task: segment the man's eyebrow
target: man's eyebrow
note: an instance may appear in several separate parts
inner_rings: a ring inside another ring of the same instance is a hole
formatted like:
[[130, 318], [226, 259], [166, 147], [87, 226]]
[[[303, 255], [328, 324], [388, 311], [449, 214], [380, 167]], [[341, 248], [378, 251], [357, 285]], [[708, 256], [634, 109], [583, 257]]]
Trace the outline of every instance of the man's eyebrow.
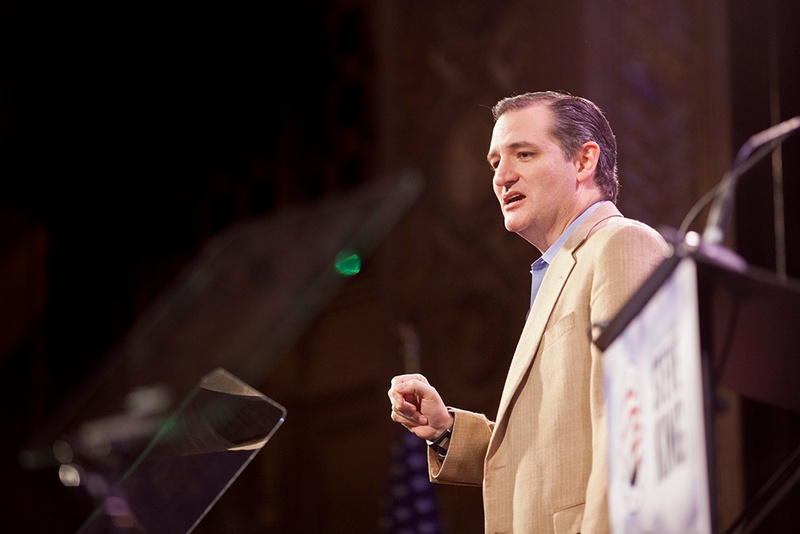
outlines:
[[530, 148], [534, 148], [535, 144], [531, 142], [524, 140], [520, 141], [518, 141], [507, 145], [509, 149]]
[[[524, 140], [520, 141], [512, 142], [504, 147], [511, 150], [516, 150], [522, 148], [536, 148], [536, 145], [534, 143], [527, 141]], [[490, 151], [487, 155], [487, 161], [491, 161], [492, 158], [498, 156], [499, 151], [496, 149]]]

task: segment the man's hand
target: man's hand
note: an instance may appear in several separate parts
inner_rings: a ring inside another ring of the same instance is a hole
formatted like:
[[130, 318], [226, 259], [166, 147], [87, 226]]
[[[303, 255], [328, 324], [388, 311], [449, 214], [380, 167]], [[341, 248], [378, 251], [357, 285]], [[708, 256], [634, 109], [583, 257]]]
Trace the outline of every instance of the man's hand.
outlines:
[[388, 392], [392, 407], [391, 417], [393, 421], [400, 423], [420, 438], [428, 440], [433, 440], [446, 430], [452, 427], [453, 417], [436, 390], [422, 374], [407, 374], [394, 377], [391, 382], [391, 386]]

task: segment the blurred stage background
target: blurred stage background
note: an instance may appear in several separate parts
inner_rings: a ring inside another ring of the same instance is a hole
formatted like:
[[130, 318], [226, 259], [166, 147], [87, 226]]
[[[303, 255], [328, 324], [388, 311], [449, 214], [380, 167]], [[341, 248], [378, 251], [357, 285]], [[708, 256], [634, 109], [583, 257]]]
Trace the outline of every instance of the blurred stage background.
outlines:
[[[631, 0], [540, 2], [346, 0], [268, 4], [251, 2], [38, 3], [2, 1], [2, 62], [0, 68], [0, 388], [2, 416], [0, 519], [3, 532], [74, 532], [93, 507], [83, 488], [66, 488], [58, 481], [57, 464], [39, 449], [77, 417], [120, 414], [132, 387], [162, 383], [177, 402], [207, 370], [224, 367], [288, 408], [287, 421], [200, 525], [197, 532], [388, 532], [393, 449], [404, 434], [389, 419], [388, 380], [416, 361], [448, 402], [494, 416], [508, 364], [525, 316], [533, 248], [503, 229], [484, 159], [492, 125], [489, 107], [502, 97], [531, 90], [560, 89], [591, 98], [605, 110], [619, 139], [622, 212], [657, 227], [677, 227], [695, 202], [719, 180], [748, 136], [800, 113], [800, 9], [793, 0], [636, 2]], [[784, 144], [780, 159], [761, 163], [743, 179], [728, 243], [750, 263], [793, 278], [800, 273], [800, 144], [793, 138]], [[728, 409], [718, 417], [721, 526], [730, 522], [800, 442], [798, 415], [728, 395]], [[434, 487], [433, 532], [482, 533], [481, 495], [475, 488]], [[762, 532], [788, 532], [800, 524], [796, 487], [763, 525]], [[360, 251], [361, 269], [354, 277], [334, 273], [336, 253]], [[775, 237], [775, 191], [783, 195], [785, 236]], [[109, 362], [118, 362], [117, 375], [97, 375]], [[425, 180], [396, 181], [410, 168]]]

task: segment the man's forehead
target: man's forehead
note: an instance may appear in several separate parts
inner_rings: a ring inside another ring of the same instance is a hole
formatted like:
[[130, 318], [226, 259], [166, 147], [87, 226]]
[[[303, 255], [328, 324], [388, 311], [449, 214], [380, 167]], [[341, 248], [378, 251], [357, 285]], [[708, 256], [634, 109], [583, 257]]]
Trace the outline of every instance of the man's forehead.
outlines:
[[508, 148], [514, 149], [523, 146], [534, 146], [551, 137], [549, 132], [550, 120], [550, 113], [544, 103], [516, 110], [508, 111], [499, 117], [494, 126], [490, 143], [489, 154]]

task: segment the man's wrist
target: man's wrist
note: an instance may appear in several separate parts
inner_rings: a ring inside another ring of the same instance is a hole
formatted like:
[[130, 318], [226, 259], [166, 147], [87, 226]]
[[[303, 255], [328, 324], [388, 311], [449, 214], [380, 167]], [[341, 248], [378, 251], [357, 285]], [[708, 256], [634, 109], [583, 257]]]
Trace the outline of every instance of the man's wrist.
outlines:
[[439, 446], [443, 441], [450, 438], [452, 433], [452, 425], [445, 430], [438, 436], [433, 440], [426, 440], [427, 445], [433, 447]]
[[449, 408], [448, 411], [451, 416], [451, 425], [439, 435], [432, 440], [426, 440], [427, 445], [431, 447], [443, 457], [446, 452], [448, 443], [451, 437], [455, 421], [454, 414]]

